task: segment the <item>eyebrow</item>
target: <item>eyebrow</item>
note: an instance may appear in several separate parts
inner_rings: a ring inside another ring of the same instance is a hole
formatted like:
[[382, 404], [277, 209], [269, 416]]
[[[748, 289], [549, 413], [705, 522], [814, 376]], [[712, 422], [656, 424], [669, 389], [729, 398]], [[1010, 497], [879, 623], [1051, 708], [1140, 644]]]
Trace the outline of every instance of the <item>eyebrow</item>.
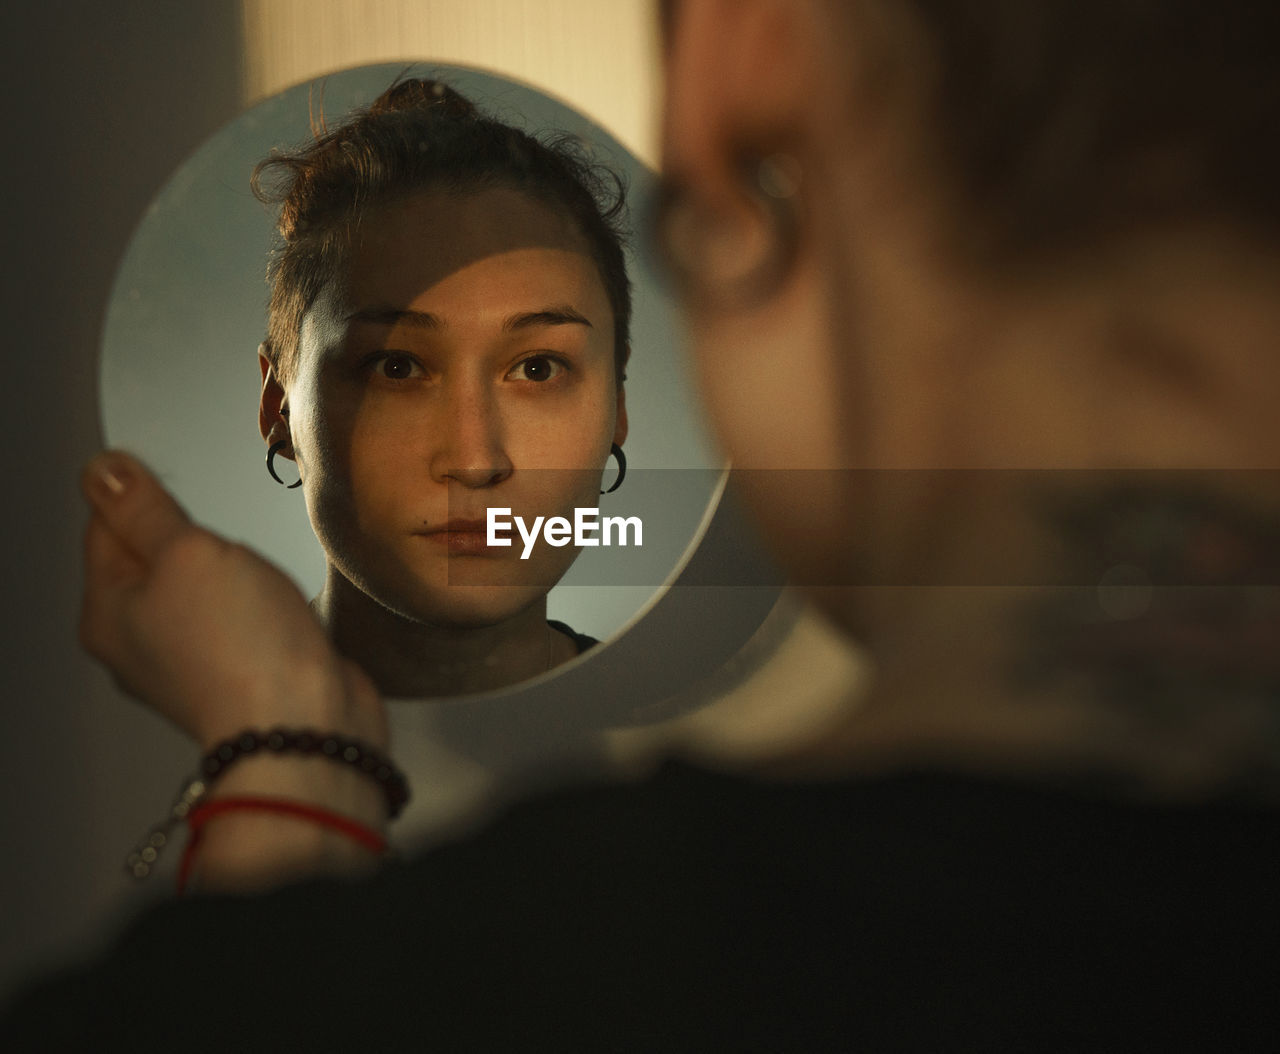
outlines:
[[435, 329], [443, 328], [443, 324], [437, 316], [426, 312], [386, 307], [370, 307], [355, 311], [345, 317], [344, 322], [361, 322], [389, 326], [399, 323], [405, 323], [416, 328]]
[[[389, 326], [401, 323], [417, 328], [436, 330], [447, 328], [446, 323], [437, 316], [428, 312], [386, 307], [372, 307], [358, 310], [345, 317], [346, 322], [354, 321]], [[535, 327], [565, 325], [581, 325], [593, 329], [592, 322], [570, 305], [560, 305], [536, 311], [519, 313], [506, 318], [502, 325], [503, 331], [508, 332]]]
[[525, 328], [544, 326], [567, 325], [582, 325], [592, 329], [592, 323], [583, 315], [567, 304], [538, 311], [513, 315], [503, 322], [503, 331], [512, 331]]

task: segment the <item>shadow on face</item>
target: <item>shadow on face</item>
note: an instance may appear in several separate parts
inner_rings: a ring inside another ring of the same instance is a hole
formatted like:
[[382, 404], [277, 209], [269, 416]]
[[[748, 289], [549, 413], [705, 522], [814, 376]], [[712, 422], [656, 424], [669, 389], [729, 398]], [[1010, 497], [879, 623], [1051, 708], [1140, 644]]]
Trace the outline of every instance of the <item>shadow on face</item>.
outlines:
[[568, 220], [516, 190], [487, 190], [465, 195], [428, 193], [381, 207], [363, 224], [340, 287], [326, 289], [304, 318], [296, 376], [283, 401], [312, 521], [333, 568], [391, 610], [420, 621], [462, 626], [497, 622], [534, 604], [563, 574], [578, 550], [539, 545], [529, 560], [515, 547], [491, 548], [466, 536], [484, 531], [441, 530], [453, 521], [486, 522], [489, 507], [506, 507], [530, 522], [537, 516], [572, 516], [576, 507], [594, 507], [611, 444], [626, 441], [625, 405], [615, 382], [612, 315], [597, 269]]

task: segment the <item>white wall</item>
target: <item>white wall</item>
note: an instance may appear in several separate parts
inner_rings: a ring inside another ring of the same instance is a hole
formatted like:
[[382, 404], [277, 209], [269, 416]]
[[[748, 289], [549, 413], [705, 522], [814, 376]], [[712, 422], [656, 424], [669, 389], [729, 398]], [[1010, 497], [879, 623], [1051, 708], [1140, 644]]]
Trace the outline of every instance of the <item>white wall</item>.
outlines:
[[658, 47], [654, 0], [325, 0], [241, 0], [245, 45], [242, 85], [245, 99], [251, 102], [336, 68], [375, 62], [423, 59], [482, 66], [550, 91], [600, 123], [643, 160], [656, 168]]

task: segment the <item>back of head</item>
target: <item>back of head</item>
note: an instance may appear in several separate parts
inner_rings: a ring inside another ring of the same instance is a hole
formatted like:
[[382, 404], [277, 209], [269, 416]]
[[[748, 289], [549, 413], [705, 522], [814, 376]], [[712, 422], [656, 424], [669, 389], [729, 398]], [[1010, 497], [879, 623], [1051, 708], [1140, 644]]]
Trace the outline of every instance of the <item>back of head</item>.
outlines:
[[429, 190], [462, 193], [502, 187], [526, 193], [569, 219], [591, 250], [614, 315], [615, 365], [620, 379], [629, 337], [631, 302], [624, 255], [625, 191], [618, 175], [591, 160], [579, 142], [567, 135], [540, 138], [489, 117], [452, 88], [430, 79], [404, 79], [393, 84], [368, 109], [356, 112], [332, 129], [319, 128], [313, 141], [295, 152], [274, 154], [256, 167], [251, 181], [256, 195], [266, 203], [279, 204], [278, 242], [267, 273], [271, 288], [267, 350], [278, 376], [288, 385], [293, 375], [302, 318], [323, 288], [340, 275], [353, 234], [367, 210], [409, 194]]
[[[1136, 768], [1164, 788], [1223, 780], [1280, 788], [1268, 703], [1276, 698], [1274, 560], [1280, 500], [1276, 468], [1280, 250], [1280, 75], [1273, 56], [1280, 12], [1245, 0], [743, 0], [667, 4], [666, 205], [662, 237], [692, 312], [703, 380], [725, 446], [739, 468], [757, 469], [749, 499], [787, 571], [877, 658], [877, 700], [813, 748], [843, 764], [857, 752], [1040, 758], [1084, 772]], [[1210, 537], [1236, 556], [1210, 569], [1194, 539]]]
[[915, 27], [920, 52], [912, 69], [929, 71], [924, 130], [946, 172], [978, 219], [975, 249], [998, 256], [1053, 249], [1142, 225], [1187, 219], [1225, 220], [1273, 238], [1280, 234], [1280, 143], [1273, 132], [1280, 124], [1280, 78], [1276, 75], [1275, 48], [1280, 36], [1280, 12], [1272, 5], [1239, 0], [1211, 3], [1196, 0], [908, 0], [901, 8]]

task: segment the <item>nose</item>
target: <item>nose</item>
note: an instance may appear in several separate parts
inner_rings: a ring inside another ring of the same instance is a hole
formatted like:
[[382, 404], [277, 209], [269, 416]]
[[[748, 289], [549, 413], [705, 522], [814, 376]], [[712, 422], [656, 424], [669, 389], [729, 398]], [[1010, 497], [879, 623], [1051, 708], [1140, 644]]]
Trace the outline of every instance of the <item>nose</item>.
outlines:
[[504, 422], [493, 392], [482, 383], [460, 382], [447, 388], [444, 403], [444, 417], [438, 442], [434, 445], [430, 467], [432, 478], [438, 482], [456, 482], [468, 488], [477, 489], [495, 485], [510, 476], [513, 468], [504, 445]]

